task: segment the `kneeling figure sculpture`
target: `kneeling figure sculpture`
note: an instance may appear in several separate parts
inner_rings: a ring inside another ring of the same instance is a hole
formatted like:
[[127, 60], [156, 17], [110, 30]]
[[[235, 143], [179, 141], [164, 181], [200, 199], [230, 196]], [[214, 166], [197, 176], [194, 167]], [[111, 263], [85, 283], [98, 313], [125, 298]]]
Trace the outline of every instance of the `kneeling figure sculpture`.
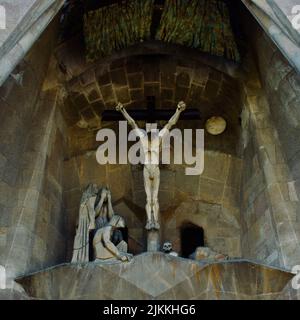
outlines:
[[125, 222], [123, 218], [115, 214], [111, 219], [108, 224], [101, 228], [97, 230], [95, 234], [93, 239], [93, 243], [94, 253], [96, 261], [111, 260], [117, 259], [123, 261], [129, 261], [132, 259], [132, 255], [127, 253], [127, 244], [123, 239], [116, 247], [112, 240], [113, 235], [117, 228], [125, 228]]

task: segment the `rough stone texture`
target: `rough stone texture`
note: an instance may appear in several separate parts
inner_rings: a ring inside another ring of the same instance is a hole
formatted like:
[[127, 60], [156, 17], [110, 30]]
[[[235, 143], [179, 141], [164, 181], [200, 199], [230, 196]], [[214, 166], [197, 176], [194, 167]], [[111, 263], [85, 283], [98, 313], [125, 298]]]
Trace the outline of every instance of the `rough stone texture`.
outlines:
[[106, 299], [135, 300], [143, 299], [184, 300], [192, 299], [207, 300], [226, 300], [273, 299], [279, 296], [282, 290], [293, 275], [283, 270], [274, 269], [245, 260], [240, 260], [211, 264], [205, 264], [160, 253], [146, 253], [135, 257], [130, 263], [103, 265], [92, 263], [81, 265], [74, 265], [66, 264], [16, 280], [22, 284], [29, 296], [41, 299], [91, 299], [95, 300]]
[[299, 72], [300, 70], [300, 61], [298, 52], [300, 47], [300, 32], [292, 25], [292, 21], [296, 16], [297, 11], [293, 13], [293, 8], [296, 8], [299, 3], [297, 0], [284, 0], [286, 1], [278, 0], [256, 1], [250, 0], [242, 0], [242, 1], [250, 12], [258, 21], [266, 33], [288, 60], [291, 65]]
[[0, 31], [0, 66], [1, 70], [0, 79], [0, 84], [2, 85], [9, 75], [24, 57], [41, 34], [43, 32], [62, 6], [64, 2], [63, 0], [41, 0], [37, 1], [31, 0], [17, 0], [13, 1], [1, 1], [1, 6], [5, 9], [6, 15], [6, 29]]
[[41, 88], [47, 72], [51, 50], [53, 48], [54, 30], [51, 26], [18, 66], [14, 73], [23, 72], [23, 81], [20, 86], [11, 76], [1, 88], [0, 110], [1, 120], [0, 134], [1, 138], [0, 152], [1, 156], [0, 195], [0, 226], [1, 230], [0, 253], [0, 264], [6, 267], [7, 275], [9, 279], [22, 274], [64, 261], [65, 253], [63, 236], [64, 216], [62, 212], [62, 170], [64, 142], [64, 123], [61, 115], [56, 106], [57, 91], [41, 92]]
[[8, 289], [2, 289], [4, 290], [0, 290], [0, 300], [31, 300], [31, 299], [26, 293], [17, 291], [16, 290]]
[[[246, 257], [255, 257], [267, 263], [291, 268], [300, 263], [300, 252], [299, 248], [300, 240], [299, 232], [300, 196], [298, 167], [299, 159], [299, 142], [297, 138], [300, 132], [299, 121], [300, 112], [293, 103], [299, 104], [299, 90], [300, 86], [298, 76], [264, 32], [256, 26], [254, 22], [248, 21], [246, 31], [251, 26], [251, 35], [252, 44], [255, 49], [255, 56], [258, 70], [262, 84], [259, 83], [257, 74], [246, 86], [245, 92], [248, 108], [244, 113], [244, 123], [248, 122], [247, 126], [248, 133], [244, 143], [244, 173], [242, 186], [242, 227], [243, 231], [242, 251]], [[256, 66], [252, 66], [253, 71]]]

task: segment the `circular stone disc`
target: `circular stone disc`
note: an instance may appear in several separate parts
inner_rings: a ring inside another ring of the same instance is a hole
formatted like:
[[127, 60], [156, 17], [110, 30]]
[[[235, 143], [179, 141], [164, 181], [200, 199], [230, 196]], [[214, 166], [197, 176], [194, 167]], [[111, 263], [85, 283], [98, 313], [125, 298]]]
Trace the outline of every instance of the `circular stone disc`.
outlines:
[[208, 133], [209, 133], [212, 135], [217, 135], [221, 134], [225, 131], [226, 127], [226, 122], [224, 118], [217, 116], [216, 116], [209, 118], [206, 122], [205, 127]]

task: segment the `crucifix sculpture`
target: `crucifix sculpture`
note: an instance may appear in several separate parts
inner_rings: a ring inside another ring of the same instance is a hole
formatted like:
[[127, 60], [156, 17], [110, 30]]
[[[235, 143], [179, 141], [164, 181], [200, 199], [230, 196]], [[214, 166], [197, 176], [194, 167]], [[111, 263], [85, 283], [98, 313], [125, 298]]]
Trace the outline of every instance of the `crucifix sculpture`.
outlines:
[[[143, 171], [145, 192], [147, 197], [146, 204], [147, 222], [145, 227], [148, 231], [148, 251], [156, 251], [159, 247], [159, 235], [158, 230], [160, 229], [159, 218], [159, 211], [158, 194], [160, 181], [159, 158], [159, 154], [163, 138], [164, 138], [171, 128], [171, 127], [175, 125], [180, 117], [184, 120], [194, 120], [200, 118], [199, 111], [198, 109], [190, 109], [185, 112], [186, 106], [184, 102], [179, 102], [175, 114], [173, 110], [162, 109], [158, 110], [155, 109], [155, 97], [147, 97], [147, 109], [134, 110], [130, 110], [130, 115], [120, 102], [116, 107], [116, 111], [110, 110], [104, 111], [102, 117], [102, 121], [117, 121], [125, 118], [133, 129], [140, 140], [145, 159]], [[139, 128], [135, 120], [143, 120], [147, 122], [146, 128], [155, 123], [156, 120], [168, 120], [167, 124], [160, 130], [155, 129], [148, 132]], [[148, 138], [148, 134], [151, 134], [150, 142]]]
[[184, 102], [179, 102], [175, 113], [161, 131], [158, 130], [150, 131], [150, 140], [146, 131], [140, 129], [133, 118], [128, 113], [122, 104], [120, 103], [116, 106], [116, 110], [121, 113], [135, 131], [136, 135], [140, 138], [140, 141], [144, 155], [144, 167], [143, 171], [145, 192], [146, 192], [146, 207], [147, 218], [146, 229], [149, 230], [153, 229], [157, 231], [160, 227], [158, 218], [159, 212], [158, 193], [160, 181], [159, 158], [159, 154], [162, 142], [164, 138], [169, 131], [177, 122], [181, 113], [187, 108]]

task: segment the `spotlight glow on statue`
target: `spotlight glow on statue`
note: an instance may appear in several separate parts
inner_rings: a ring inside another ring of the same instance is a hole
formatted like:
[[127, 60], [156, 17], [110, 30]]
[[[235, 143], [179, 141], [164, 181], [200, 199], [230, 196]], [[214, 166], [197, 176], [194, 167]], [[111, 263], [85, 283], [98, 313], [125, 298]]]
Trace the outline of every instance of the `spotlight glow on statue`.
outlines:
[[158, 230], [160, 227], [158, 219], [159, 211], [158, 194], [160, 181], [159, 158], [159, 154], [164, 137], [168, 134], [170, 129], [176, 124], [181, 114], [186, 108], [186, 104], [183, 102], [179, 102], [176, 112], [171, 118], [168, 123], [164, 126], [162, 130], [148, 130], [148, 132], [139, 128], [134, 119], [129, 115], [124, 107], [120, 102], [115, 109], [122, 113], [124, 117], [128, 122], [130, 126], [134, 129], [136, 135], [140, 138], [140, 142], [144, 155], [144, 167], [143, 171], [144, 179], [144, 185], [147, 199], [146, 206], [147, 220], [146, 229], [149, 230], [154, 229]]

